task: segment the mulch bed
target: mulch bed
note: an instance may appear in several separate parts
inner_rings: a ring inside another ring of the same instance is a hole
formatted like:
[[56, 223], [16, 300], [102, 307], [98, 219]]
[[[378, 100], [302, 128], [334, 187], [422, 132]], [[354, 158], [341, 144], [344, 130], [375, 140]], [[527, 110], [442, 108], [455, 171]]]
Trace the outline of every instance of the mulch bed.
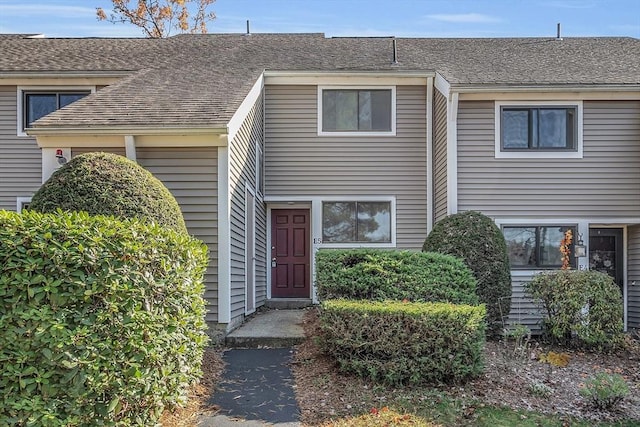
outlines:
[[[637, 342], [631, 342], [627, 350], [614, 354], [599, 354], [561, 348], [553, 348], [532, 344], [525, 353], [514, 355], [514, 344], [488, 341], [485, 350], [485, 371], [482, 376], [463, 385], [440, 387], [436, 391], [469, 403], [501, 406], [596, 421], [640, 420], [640, 347]], [[319, 425], [336, 418], [367, 413], [374, 407], [384, 407], [388, 402], [412, 398], [419, 405], [421, 399], [437, 399], [438, 395], [427, 387], [419, 390], [404, 388], [395, 389], [374, 384], [356, 377], [339, 373], [331, 360], [320, 352], [312, 337], [298, 347], [293, 367], [297, 397], [302, 413], [302, 420], [305, 425]], [[579, 394], [580, 385], [587, 377], [602, 371], [619, 373], [625, 378], [629, 387], [629, 395], [614, 412], [602, 411], [587, 405]], [[538, 360], [539, 354], [547, 351], [564, 352], [570, 357], [567, 367], [553, 367]], [[308, 337], [318, 336], [317, 310], [309, 310], [305, 318], [304, 327]], [[529, 390], [532, 383], [544, 383], [554, 392], [548, 397], [537, 397]], [[468, 411], [474, 411], [471, 404]]]

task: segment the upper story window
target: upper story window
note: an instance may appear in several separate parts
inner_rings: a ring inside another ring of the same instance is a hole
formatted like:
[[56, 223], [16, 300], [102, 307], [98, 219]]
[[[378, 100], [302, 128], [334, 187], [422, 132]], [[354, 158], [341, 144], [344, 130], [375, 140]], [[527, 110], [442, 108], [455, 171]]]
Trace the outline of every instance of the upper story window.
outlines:
[[84, 97], [92, 92], [94, 88], [86, 89], [47, 89], [25, 88], [18, 88], [19, 105], [18, 118], [18, 135], [22, 136], [26, 136], [24, 130], [29, 127], [35, 121]]
[[364, 135], [395, 135], [395, 88], [391, 87], [359, 88], [345, 88], [319, 87], [318, 101], [319, 121], [318, 131], [320, 135], [348, 135], [353, 134]]
[[582, 158], [582, 103], [530, 103], [496, 102], [496, 158]]
[[[554, 269], [562, 267], [562, 255], [560, 251], [560, 245], [564, 237], [567, 230], [571, 229], [574, 236], [576, 236], [576, 227], [567, 225], [563, 226], [559, 225], [547, 225], [543, 226], [503, 226], [503, 233], [506, 241], [509, 258], [512, 269]], [[575, 265], [576, 260], [572, 253], [570, 257], [573, 269]], [[571, 250], [573, 253], [573, 245], [571, 245]]]

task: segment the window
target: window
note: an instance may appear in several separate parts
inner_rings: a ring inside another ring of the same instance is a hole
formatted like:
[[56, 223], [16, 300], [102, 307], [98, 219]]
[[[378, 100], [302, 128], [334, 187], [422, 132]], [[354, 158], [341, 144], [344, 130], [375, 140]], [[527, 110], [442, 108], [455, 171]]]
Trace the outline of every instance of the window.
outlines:
[[91, 93], [94, 89], [54, 89], [18, 88], [19, 107], [18, 122], [18, 135], [25, 136], [24, 129], [30, 127], [33, 122], [86, 96]]
[[496, 158], [582, 158], [582, 104], [579, 100], [574, 102], [554, 101], [522, 102], [512, 101], [497, 101], [495, 110], [496, 148]]
[[576, 150], [576, 107], [566, 107], [526, 108], [520, 107], [502, 107], [501, 114], [501, 120], [502, 150]]
[[[575, 226], [503, 226], [503, 233], [506, 241], [509, 258], [512, 269], [523, 269], [560, 268], [562, 265], [562, 256], [560, 252], [560, 244], [564, 237], [565, 233], [568, 229], [572, 230], [573, 236], [577, 236]], [[570, 257], [572, 266], [575, 268], [575, 258], [573, 255], [573, 245], [571, 245], [571, 253]]]
[[319, 88], [319, 109], [321, 116], [319, 120], [319, 133], [324, 135], [337, 133], [346, 134], [354, 133], [379, 134], [393, 134], [395, 130], [395, 90], [391, 88], [342, 88], [338, 89], [328, 88]]
[[323, 202], [322, 223], [323, 243], [392, 243], [392, 231], [391, 201], [361, 201], [353, 202], [337, 201], [335, 202]]

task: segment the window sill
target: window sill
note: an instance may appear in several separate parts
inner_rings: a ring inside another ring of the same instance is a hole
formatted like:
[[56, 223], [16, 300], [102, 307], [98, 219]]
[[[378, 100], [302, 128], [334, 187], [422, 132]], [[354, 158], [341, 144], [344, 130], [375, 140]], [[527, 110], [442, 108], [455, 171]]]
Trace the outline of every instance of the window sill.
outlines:
[[531, 151], [496, 151], [495, 156], [496, 159], [501, 159], [505, 158], [512, 159], [583, 159], [583, 154], [582, 150], [574, 151]]
[[396, 131], [374, 131], [368, 132], [355, 131], [351, 132], [339, 131], [334, 132], [332, 131], [319, 131], [317, 136], [330, 137], [375, 137], [396, 136]]

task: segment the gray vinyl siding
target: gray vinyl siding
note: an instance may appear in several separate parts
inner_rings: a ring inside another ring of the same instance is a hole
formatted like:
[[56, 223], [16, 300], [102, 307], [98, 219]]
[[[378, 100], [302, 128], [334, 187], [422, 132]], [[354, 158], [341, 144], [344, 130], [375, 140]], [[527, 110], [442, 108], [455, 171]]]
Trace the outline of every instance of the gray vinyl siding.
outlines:
[[16, 197], [29, 197], [40, 187], [42, 178], [41, 151], [38, 147], [34, 137], [17, 137], [17, 86], [0, 86], [0, 209], [16, 211]]
[[421, 86], [398, 86], [396, 90], [397, 100], [396, 136], [317, 136], [317, 86], [266, 86], [265, 150], [266, 156], [266, 196], [396, 196], [397, 247], [417, 250], [421, 247], [425, 238], [427, 209], [426, 194], [426, 88]]
[[266, 297], [266, 210], [261, 195], [257, 194], [256, 185], [256, 142], [263, 146], [263, 101], [261, 96], [251, 110], [241, 126], [239, 131], [229, 145], [229, 161], [230, 165], [229, 178], [230, 184], [231, 234], [231, 325], [237, 324], [245, 315], [246, 267], [245, 238], [248, 224], [245, 224], [245, 182], [252, 190], [256, 191], [256, 248], [256, 307], [263, 305]]
[[494, 112], [494, 102], [463, 101], [459, 104], [458, 127], [458, 202], [460, 211], [478, 210], [495, 217], [523, 218], [564, 217], [592, 217], [607, 218], [638, 217], [640, 210], [640, 198], [638, 194], [640, 187], [640, 101], [584, 101], [584, 159], [495, 159]]
[[79, 155], [91, 152], [103, 152], [115, 154], [127, 157], [126, 156], [126, 152], [125, 147], [73, 147], [71, 150], [71, 154], [72, 158]]
[[433, 171], [432, 175], [434, 194], [434, 223], [447, 216], [447, 106], [446, 97], [442, 95], [439, 91], [435, 91], [433, 107], [434, 120], [433, 131], [433, 141], [434, 145], [433, 156]]
[[179, 203], [188, 229], [191, 234], [206, 243], [209, 248], [209, 255], [210, 261], [205, 277], [207, 312], [206, 319], [209, 323], [217, 322], [218, 291], [217, 268], [218, 253], [217, 238], [218, 233], [217, 214], [218, 203], [217, 198], [217, 148], [137, 148], [137, 162], [154, 174], [171, 192]]
[[540, 322], [542, 318], [542, 313], [540, 307], [525, 293], [525, 284], [530, 281], [533, 276], [524, 274], [512, 274], [512, 288], [511, 309], [508, 318], [508, 324], [513, 325], [521, 324], [526, 326], [534, 333], [539, 333], [541, 329]]
[[640, 225], [628, 227], [628, 262], [627, 301], [627, 326], [631, 329], [636, 329], [640, 328]]

